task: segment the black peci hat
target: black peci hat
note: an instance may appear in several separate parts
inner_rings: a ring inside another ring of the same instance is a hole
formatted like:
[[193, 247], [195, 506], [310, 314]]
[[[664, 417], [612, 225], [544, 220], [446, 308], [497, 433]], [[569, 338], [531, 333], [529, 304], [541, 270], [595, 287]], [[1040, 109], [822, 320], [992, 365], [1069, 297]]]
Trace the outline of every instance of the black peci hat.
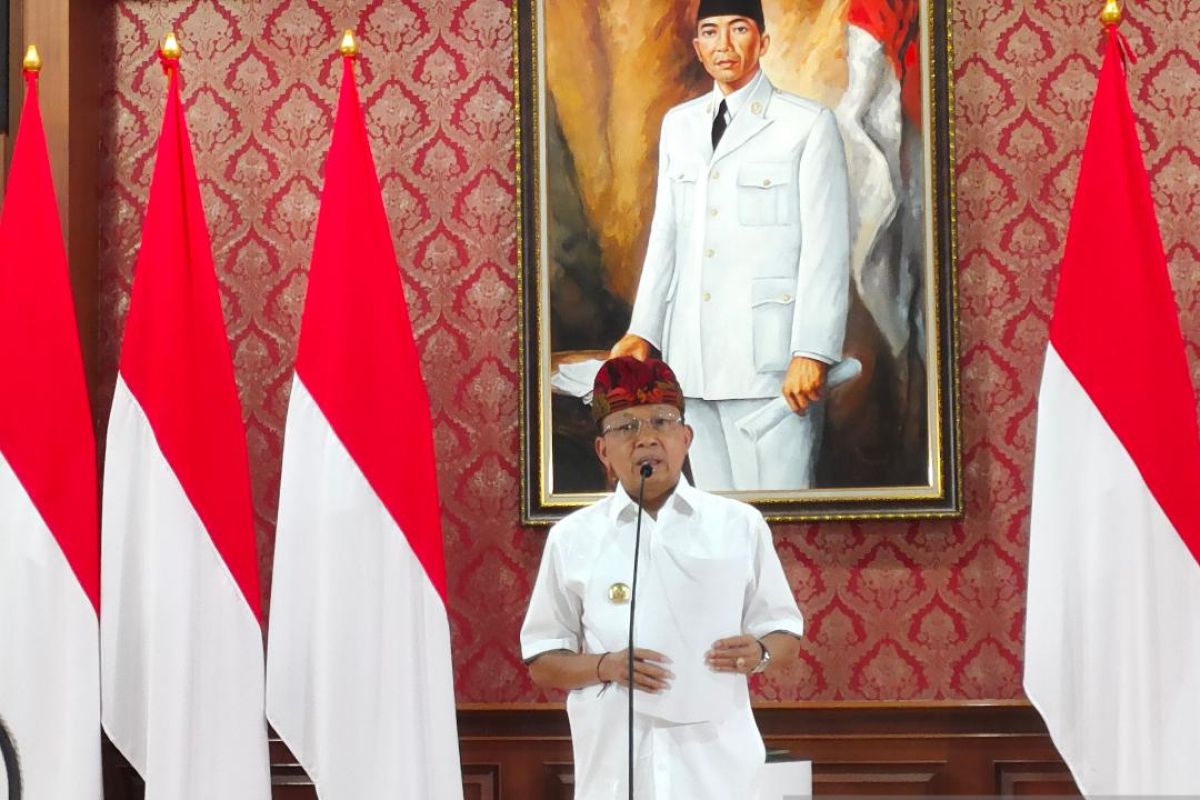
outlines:
[[765, 32], [765, 22], [762, 7], [761, 0], [700, 0], [697, 12], [697, 22], [709, 17], [730, 15], [743, 16], [756, 22], [760, 33]]

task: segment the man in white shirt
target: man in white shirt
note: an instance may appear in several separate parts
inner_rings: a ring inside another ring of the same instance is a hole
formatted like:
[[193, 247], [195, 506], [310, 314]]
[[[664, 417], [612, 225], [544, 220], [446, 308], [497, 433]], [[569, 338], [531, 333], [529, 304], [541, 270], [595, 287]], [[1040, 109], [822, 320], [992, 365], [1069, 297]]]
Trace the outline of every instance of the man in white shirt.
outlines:
[[[715, 82], [711, 93], [670, 109], [662, 121], [655, 213], [628, 333], [609, 353], [645, 359], [656, 346], [678, 374], [697, 436], [691, 459], [696, 485], [707, 490], [791, 490], [811, 487], [823, 420], [822, 390], [828, 366], [841, 360], [848, 304], [849, 260], [848, 178], [842, 141], [833, 112], [818, 103], [775, 89], [758, 64], [769, 47], [760, 0], [701, 0], [694, 51]], [[781, 395], [795, 413], [755, 441], [738, 424]]]
[[[762, 516], [751, 506], [693, 488], [681, 474], [693, 433], [683, 419], [684, 398], [671, 369], [660, 360], [609, 359], [596, 377], [592, 412], [598, 424], [597, 455], [619, 484], [612, 496], [566, 517], [551, 529], [521, 635], [522, 653], [537, 686], [567, 690], [574, 756], [576, 800], [616, 800], [627, 796], [628, 617], [638, 493], [644, 497], [635, 630], [635, 796], [642, 800], [726, 800], [751, 797], [766, 753], [751, 710], [746, 676], [784, 666], [796, 659], [804, 624]], [[695, 644], [695, 631], [717, 628], [716, 637]], [[652, 469], [642, 487], [643, 464]]]

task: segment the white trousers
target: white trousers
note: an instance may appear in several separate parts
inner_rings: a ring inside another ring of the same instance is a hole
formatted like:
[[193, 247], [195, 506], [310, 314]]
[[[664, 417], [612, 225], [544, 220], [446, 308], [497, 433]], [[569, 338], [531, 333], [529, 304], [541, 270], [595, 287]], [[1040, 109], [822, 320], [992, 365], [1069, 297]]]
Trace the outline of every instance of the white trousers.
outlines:
[[807, 489], [812, 487], [824, 416], [824, 402], [815, 403], [802, 415], [790, 413], [755, 439], [737, 424], [762, 410], [777, 398], [709, 401], [688, 397], [685, 404], [686, 419], [696, 432], [689, 452], [694, 486], [709, 491], [750, 491]]

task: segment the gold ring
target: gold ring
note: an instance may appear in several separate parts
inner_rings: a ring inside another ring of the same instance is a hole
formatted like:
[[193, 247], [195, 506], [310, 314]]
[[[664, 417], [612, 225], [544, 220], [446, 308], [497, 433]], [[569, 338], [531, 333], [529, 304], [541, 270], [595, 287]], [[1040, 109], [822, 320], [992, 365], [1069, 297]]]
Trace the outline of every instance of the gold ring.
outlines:
[[744, 657], [736, 657], [735, 664], [736, 668], [739, 670], [743, 669], [745, 665], [745, 661]]

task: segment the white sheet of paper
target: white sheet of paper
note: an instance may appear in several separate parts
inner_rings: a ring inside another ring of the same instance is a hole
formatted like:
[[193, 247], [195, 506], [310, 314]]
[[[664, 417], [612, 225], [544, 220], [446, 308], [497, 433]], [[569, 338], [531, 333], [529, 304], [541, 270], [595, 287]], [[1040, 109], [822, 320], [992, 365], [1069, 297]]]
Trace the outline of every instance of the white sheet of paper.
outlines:
[[764, 764], [759, 773], [759, 780], [756, 800], [806, 800], [812, 796], [812, 761], [788, 761]]
[[720, 720], [732, 711], [739, 691], [745, 691], [746, 676], [734, 673], [715, 672], [705, 663], [704, 656], [716, 640], [740, 634], [745, 578], [738, 559], [699, 559], [656, 548], [643, 580], [639, 578], [638, 619], [635, 629], [635, 642], [659, 651], [671, 659], [670, 670], [676, 675], [669, 689], [656, 694], [638, 692], [634, 705], [639, 712], [674, 723], [691, 723]]
[[553, 389], [562, 394], [583, 399], [585, 403], [590, 403], [591, 395], [596, 377], [604, 362], [596, 358], [572, 363], [563, 363], [550, 375], [550, 382]]
[[[781, 395], [759, 409], [735, 421], [735, 426], [752, 441], [756, 441], [794, 413], [786, 400]], [[827, 373], [825, 389], [835, 388], [857, 377], [862, 372], [862, 363], [856, 358], [850, 357], [833, 366]]]

